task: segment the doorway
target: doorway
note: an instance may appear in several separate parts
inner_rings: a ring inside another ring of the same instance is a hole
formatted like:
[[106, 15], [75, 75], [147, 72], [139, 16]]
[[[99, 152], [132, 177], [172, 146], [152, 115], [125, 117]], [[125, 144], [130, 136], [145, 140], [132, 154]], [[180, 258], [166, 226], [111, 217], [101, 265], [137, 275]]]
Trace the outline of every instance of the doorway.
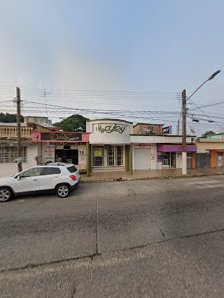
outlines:
[[173, 167], [171, 168], [176, 168], [176, 153], [174, 152], [162, 152], [161, 155], [162, 161], [162, 165], [164, 168], [168, 168]]
[[77, 165], [78, 165], [78, 149], [69, 149], [63, 148], [65, 149], [56, 149], [55, 152], [55, 160], [67, 163], [71, 163]]

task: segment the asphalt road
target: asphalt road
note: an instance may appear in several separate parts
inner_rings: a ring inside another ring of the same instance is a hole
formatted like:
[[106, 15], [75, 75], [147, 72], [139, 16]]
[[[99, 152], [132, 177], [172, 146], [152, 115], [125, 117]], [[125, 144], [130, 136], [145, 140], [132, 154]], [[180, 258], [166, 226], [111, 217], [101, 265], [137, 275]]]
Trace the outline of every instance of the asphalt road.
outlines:
[[67, 199], [62, 200], [53, 196], [30, 197], [22, 198], [0, 205], [0, 297], [73, 297], [148, 297], [222, 297], [224, 293], [223, 277], [224, 269], [224, 176], [202, 178], [170, 179], [89, 184], [83, 184]]

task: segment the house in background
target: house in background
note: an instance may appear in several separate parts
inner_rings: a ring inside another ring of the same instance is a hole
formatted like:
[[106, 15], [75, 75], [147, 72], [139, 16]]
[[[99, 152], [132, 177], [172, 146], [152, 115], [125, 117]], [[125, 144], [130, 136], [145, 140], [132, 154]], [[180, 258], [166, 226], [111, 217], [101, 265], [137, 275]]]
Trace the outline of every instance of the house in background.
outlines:
[[[17, 157], [17, 123], [0, 123], [0, 177], [4, 176], [11, 175], [17, 172], [17, 166], [15, 160]], [[35, 156], [37, 156], [37, 146], [32, 143], [32, 134], [33, 128], [28, 126], [24, 123], [21, 123], [22, 150], [23, 164], [25, 168], [32, 166], [35, 162]]]
[[133, 134], [140, 135], [162, 135], [163, 133], [163, 124], [158, 124], [142, 123], [138, 123], [133, 126]]
[[[58, 160], [73, 163], [79, 166], [80, 169], [86, 171], [87, 164], [86, 161], [86, 144], [88, 143], [89, 137], [87, 133], [65, 133], [57, 128], [53, 127], [47, 117], [39, 117], [29, 116], [24, 118], [24, 123], [21, 123], [22, 152], [23, 164], [24, 169], [35, 165], [39, 163], [53, 162]], [[17, 172], [17, 167], [15, 160], [17, 157], [17, 123], [0, 123], [0, 177], [12, 175]]]
[[203, 138], [197, 138], [196, 143], [197, 152], [196, 157], [196, 167], [199, 168], [215, 168], [224, 167], [224, 141], [223, 134], [216, 134], [212, 135], [207, 136], [209, 137]]

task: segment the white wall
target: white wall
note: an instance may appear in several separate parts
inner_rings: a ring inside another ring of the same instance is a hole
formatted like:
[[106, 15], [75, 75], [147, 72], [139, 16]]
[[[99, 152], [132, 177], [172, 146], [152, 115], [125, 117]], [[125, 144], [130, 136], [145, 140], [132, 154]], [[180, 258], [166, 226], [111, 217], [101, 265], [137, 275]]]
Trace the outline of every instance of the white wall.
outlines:
[[182, 155], [183, 154], [180, 153], [176, 154], [176, 168], [182, 168]]
[[37, 155], [41, 156], [41, 161], [42, 163], [46, 163], [48, 161], [52, 161], [52, 163], [55, 159], [55, 146], [53, 145], [48, 144], [50, 143], [39, 143], [38, 146], [39, 144], [39, 149], [38, 153], [40, 153]]
[[[36, 165], [35, 157], [38, 155], [38, 148], [37, 144], [28, 144], [27, 147], [27, 162], [24, 162], [22, 165], [23, 169], [25, 169]], [[0, 163], [0, 177], [10, 176], [13, 175], [17, 173], [17, 164], [15, 163]]]
[[158, 164], [157, 151], [157, 144], [151, 144], [151, 169], [156, 169], [158, 168]]
[[134, 162], [133, 169], [136, 170], [146, 170], [151, 168], [151, 152], [150, 148], [138, 147], [139, 148], [134, 148]]
[[[150, 143], [157, 144], [161, 144], [165, 143], [170, 144], [181, 144], [182, 142], [182, 137], [180, 136], [164, 136], [166, 135], [160, 136], [151, 136], [135, 135], [131, 135], [131, 143], [145, 143], [152, 144]], [[187, 143], [191, 143], [192, 141], [192, 137], [187, 137]]]
[[[86, 130], [91, 133], [90, 136], [90, 144], [109, 144], [113, 145], [118, 144], [130, 144], [130, 135], [132, 132], [132, 124], [125, 121], [117, 120], [110, 120], [104, 119], [106, 120], [92, 120], [87, 122]], [[110, 132], [109, 131], [114, 129], [112, 128], [116, 128], [114, 131]], [[98, 129], [101, 128], [101, 130]]]

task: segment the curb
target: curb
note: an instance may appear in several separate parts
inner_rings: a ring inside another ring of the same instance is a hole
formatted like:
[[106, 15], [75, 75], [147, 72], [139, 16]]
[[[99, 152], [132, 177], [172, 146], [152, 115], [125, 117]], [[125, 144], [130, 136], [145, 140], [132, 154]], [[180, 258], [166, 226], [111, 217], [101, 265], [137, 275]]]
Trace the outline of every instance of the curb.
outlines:
[[197, 177], [201, 177], [216, 176], [223, 176], [224, 174], [224, 173], [220, 173], [208, 174], [203, 173], [201, 174], [195, 174], [183, 176], [182, 175], [172, 176], [165, 176], [155, 177], [157, 176], [151, 177], [124, 177], [103, 179], [89, 180], [81, 180], [82, 183], [95, 183], [112, 182], [118, 182], [143, 180], [163, 179], [173, 179], [177, 178], [181, 179]]

